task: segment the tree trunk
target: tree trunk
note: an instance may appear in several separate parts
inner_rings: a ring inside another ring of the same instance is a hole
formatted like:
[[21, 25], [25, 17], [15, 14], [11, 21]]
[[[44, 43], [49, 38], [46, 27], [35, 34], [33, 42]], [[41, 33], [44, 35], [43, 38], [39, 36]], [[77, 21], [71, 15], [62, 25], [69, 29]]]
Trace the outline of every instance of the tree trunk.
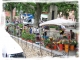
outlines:
[[11, 5], [10, 7], [10, 11], [11, 9], [10, 16], [10, 21], [12, 24], [13, 18], [13, 9], [14, 9]]
[[39, 4], [41, 3], [36, 3], [37, 6], [35, 10], [35, 22], [34, 23], [36, 27], [39, 27], [39, 20], [41, 15], [42, 9], [41, 5]]

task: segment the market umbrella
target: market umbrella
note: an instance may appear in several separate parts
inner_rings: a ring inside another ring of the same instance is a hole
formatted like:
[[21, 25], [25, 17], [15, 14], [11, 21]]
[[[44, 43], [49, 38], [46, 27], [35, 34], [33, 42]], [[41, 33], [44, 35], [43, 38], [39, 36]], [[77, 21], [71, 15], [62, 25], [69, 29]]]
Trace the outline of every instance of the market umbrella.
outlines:
[[76, 22], [73, 21], [60, 18], [58, 18], [56, 19], [47, 21], [40, 24], [40, 26], [49, 25], [62, 25], [69, 24], [67, 25], [72, 24]]

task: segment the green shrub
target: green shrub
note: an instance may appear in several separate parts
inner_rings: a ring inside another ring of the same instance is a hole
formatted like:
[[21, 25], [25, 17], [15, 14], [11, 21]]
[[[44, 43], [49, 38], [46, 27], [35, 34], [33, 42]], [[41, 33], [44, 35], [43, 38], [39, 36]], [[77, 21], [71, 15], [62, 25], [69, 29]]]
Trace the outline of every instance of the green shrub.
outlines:
[[50, 26], [50, 28], [56, 28], [56, 26]]
[[35, 36], [36, 38], [35, 34], [31, 34], [30, 37], [31, 35], [31, 39], [34, 43], [35, 41]]
[[68, 40], [64, 40], [63, 44], [69, 44], [69, 41]]
[[49, 43], [50, 45], [50, 40], [48, 39], [46, 40], [44, 40], [44, 44], [46, 47]]
[[59, 30], [59, 27], [57, 25], [56, 30]]
[[16, 29], [14, 29], [14, 36], [16, 36]]
[[19, 24], [17, 25], [21, 28], [23, 28], [23, 24]]
[[31, 34], [27, 32], [26, 35], [26, 40], [31, 40]]
[[22, 38], [26, 39], [26, 30], [23, 30], [21, 36]]
[[70, 43], [70, 45], [77, 45], [79, 43], [75, 40], [71, 40]]
[[50, 26], [50, 28], [56, 28], [54, 29], [59, 30], [59, 27], [54, 25], [55, 26]]
[[20, 36], [26, 40], [33, 40], [31, 41], [35, 42], [35, 34], [31, 34], [28, 32], [25, 31], [27, 30], [23, 30], [22, 32], [22, 36]]

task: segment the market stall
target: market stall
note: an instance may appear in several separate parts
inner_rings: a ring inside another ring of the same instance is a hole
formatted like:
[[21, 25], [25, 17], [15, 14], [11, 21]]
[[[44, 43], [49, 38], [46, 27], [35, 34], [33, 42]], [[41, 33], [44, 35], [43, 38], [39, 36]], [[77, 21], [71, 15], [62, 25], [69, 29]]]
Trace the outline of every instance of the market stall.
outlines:
[[[52, 36], [50, 37], [49, 35], [50, 38], [46, 40], [44, 40], [45, 44], [47, 48], [51, 49], [51, 51], [54, 50], [64, 51], [63, 50], [67, 53], [69, 53], [69, 51], [74, 51], [76, 47], [77, 43], [78, 44], [76, 40], [77, 39], [71, 40], [70, 40], [67, 38], [63, 39], [65, 38], [58, 39], [54, 39], [56, 38]], [[60, 26], [66, 24], [71, 24], [69, 25], [76, 23], [74, 22], [73, 21], [60, 18], [57, 19], [51, 20], [50, 20], [40, 24], [40, 26], [51, 26], [56, 25]], [[71, 47], [71, 45], [74, 45], [74, 47]], [[55, 31], [54, 33], [56, 33]], [[66, 34], [65, 35], [66, 37]]]

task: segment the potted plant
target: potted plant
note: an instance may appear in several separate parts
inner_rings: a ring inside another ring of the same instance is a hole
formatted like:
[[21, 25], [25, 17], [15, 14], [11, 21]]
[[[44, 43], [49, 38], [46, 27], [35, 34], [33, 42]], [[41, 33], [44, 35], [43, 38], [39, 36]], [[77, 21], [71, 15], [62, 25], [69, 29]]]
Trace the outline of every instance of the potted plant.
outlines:
[[64, 40], [60, 40], [58, 43], [59, 47], [59, 51], [62, 51], [63, 49], [63, 44]]
[[53, 50], [57, 50], [57, 42], [55, 40], [53, 43]]
[[68, 40], [64, 40], [63, 45], [64, 43], [65, 52], [68, 53], [69, 51], [69, 41]]
[[71, 40], [70, 43], [70, 50], [73, 51], [74, 51], [75, 47], [76, 44], [77, 46], [77, 41], [75, 40]]
[[44, 46], [49, 49], [50, 47], [50, 40], [48, 39], [46, 40], [44, 40]]
[[27, 32], [25, 31], [27, 30], [23, 30], [22, 33], [21, 37], [23, 38], [21, 39], [24, 39], [28, 41], [29, 40], [31, 40], [31, 37], [29, 33]]
[[36, 38], [35, 34], [31, 34], [30, 37], [32, 38], [29, 38], [33, 41], [31, 42], [35, 42], [35, 36]]
[[23, 30], [21, 36], [23, 40], [26, 39], [26, 32], [27, 31]]
[[26, 40], [29, 42], [33, 42], [31, 40], [31, 34], [27, 32], [26, 36]]

